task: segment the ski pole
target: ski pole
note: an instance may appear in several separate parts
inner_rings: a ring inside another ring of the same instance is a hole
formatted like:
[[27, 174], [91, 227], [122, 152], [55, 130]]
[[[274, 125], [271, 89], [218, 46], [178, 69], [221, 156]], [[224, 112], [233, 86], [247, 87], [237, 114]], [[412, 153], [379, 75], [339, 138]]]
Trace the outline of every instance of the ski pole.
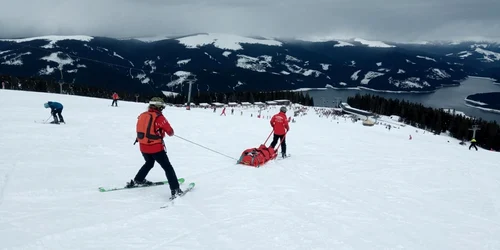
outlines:
[[48, 121], [52, 116], [52, 114], [50, 115], [49, 116], [44, 122], [45, 123], [49, 122]]

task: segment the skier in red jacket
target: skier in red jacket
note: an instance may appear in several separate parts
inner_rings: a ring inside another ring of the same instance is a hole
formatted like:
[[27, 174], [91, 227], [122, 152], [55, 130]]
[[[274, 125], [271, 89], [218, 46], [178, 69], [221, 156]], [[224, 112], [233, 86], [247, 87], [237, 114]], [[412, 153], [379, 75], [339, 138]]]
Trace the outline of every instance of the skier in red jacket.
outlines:
[[112, 106], [118, 106], [117, 104], [118, 98], [119, 100], [119, 96], [115, 91], [112, 96], [113, 101], [111, 105]]
[[142, 185], [150, 185], [153, 183], [145, 179], [145, 178], [156, 162], [158, 162], [165, 172], [171, 190], [172, 200], [177, 195], [181, 195], [183, 192], [180, 187], [175, 171], [172, 166], [167, 155], [163, 139], [166, 135], [173, 136], [175, 132], [167, 120], [163, 115], [161, 111], [165, 108], [165, 104], [162, 99], [158, 97], [155, 97], [150, 100], [148, 111], [142, 113], [138, 118], [136, 129], [137, 135], [136, 142], [139, 142], [140, 146], [140, 150], [145, 160], [145, 162], [136, 175], [134, 179], [127, 183], [127, 187], [132, 187], [137, 184]]
[[285, 158], [286, 156], [286, 148], [285, 135], [289, 130], [289, 125], [288, 120], [286, 116], [287, 108], [284, 106], [280, 108], [280, 112], [279, 113], [274, 115], [270, 121], [270, 123], [273, 128], [274, 135], [273, 140], [271, 143], [270, 147], [274, 148], [276, 145], [278, 141], [279, 138], [281, 142], [281, 147], [282, 157]]

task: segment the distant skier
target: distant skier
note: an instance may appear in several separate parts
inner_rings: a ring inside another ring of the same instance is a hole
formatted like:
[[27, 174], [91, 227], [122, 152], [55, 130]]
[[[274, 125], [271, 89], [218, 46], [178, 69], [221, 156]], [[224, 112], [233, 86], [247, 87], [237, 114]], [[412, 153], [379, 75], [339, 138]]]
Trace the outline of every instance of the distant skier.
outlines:
[[127, 187], [131, 187], [137, 184], [140, 185], [152, 185], [151, 181], [146, 180], [146, 177], [152, 168], [153, 168], [156, 160], [164, 170], [170, 187], [172, 198], [175, 198], [175, 196], [183, 193], [180, 187], [175, 171], [172, 166], [167, 155], [163, 138], [167, 135], [172, 136], [174, 135], [174, 131], [167, 119], [163, 116], [162, 111], [166, 106], [163, 100], [159, 97], [154, 97], [151, 100], [147, 111], [140, 114], [137, 122], [136, 129], [137, 135], [136, 142], [139, 142], [141, 152], [145, 160], [145, 164], [140, 169], [134, 178], [134, 179], [127, 183]]
[[61, 103], [57, 102], [48, 101], [47, 103], [44, 103], [44, 107], [46, 108], [50, 108], [51, 109], [51, 113], [53, 117], [54, 121], [51, 122], [51, 124], [59, 124], [60, 122], [65, 123], [63, 116], [62, 117], [63, 106]]
[[119, 98], [119, 96], [115, 91], [112, 96], [113, 102], [112, 100], [112, 105], [110, 106], [116, 106], [117, 108], [117, 102]]
[[281, 142], [281, 149], [282, 157], [285, 158], [286, 156], [286, 150], [287, 148], [285, 138], [286, 133], [290, 130], [288, 120], [286, 116], [287, 108], [284, 106], [280, 108], [280, 113], [276, 114], [271, 118], [270, 123], [273, 128], [274, 135], [273, 140], [270, 145], [273, 149], [276, 145], [278, 141], [278, 138]]
[[222, 115], [226, 116], [225, 110], [226, 112], [226, 107], [224, 107], [220, 115], [222, 116]]
[[469, 151], [473, 146], [476, 150], [477, 152], [478, 150], [477, 145], [476, 147], [477, 142], [475, 138], [474, 137], [471, 141], [471, 143], [469, 147]]

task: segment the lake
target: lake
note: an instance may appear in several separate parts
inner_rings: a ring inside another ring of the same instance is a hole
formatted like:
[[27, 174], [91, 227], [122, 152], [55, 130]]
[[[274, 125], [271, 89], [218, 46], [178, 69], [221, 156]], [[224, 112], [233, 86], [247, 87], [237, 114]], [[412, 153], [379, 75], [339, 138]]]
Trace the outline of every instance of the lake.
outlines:
[[413, 93], [390, 93], [351, 89], [341, 90], [337, 89], [317, 90], [313, 90], [309, 91], [309, 95], [314, 99], [315, 106], [319, 106], [334, 107], [336, 99], [346, 103], [348, 97], [357, 95], [356, 93], [377, 95], [389, 99], [398, 99], [416, 103], [420, 103], [426, 106], [436, 108], [449, 108], [463, 112], [468, 116], [480, 118], [490, 121], [494, 120], [500, 123], [500, 114], [485, 111], [472, 107], [466, 105], [464, 99], [471, 94], [489, 92], [500, 92], [500, 85], [494, 83], [492, 80], [485, 78], [470, 77], [458, 86], [441, 88], [432, 93], [417, 94]]

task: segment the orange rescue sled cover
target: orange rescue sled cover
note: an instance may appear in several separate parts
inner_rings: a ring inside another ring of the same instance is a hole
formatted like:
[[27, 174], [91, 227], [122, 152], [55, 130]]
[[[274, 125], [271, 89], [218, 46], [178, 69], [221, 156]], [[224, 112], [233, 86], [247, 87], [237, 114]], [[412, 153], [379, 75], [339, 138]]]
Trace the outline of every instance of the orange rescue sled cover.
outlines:
[[256, 167], [262, 166], [263, 165], [269, 161], [276, 158], [277, 156], [276, 152], [275, 152], [274, 148], [270, 147], [269, 148], [264, 145], [261, 145], [257, 148], [251, 148], [244, 150], [239, 159], [237, 163], [240, 164]]

